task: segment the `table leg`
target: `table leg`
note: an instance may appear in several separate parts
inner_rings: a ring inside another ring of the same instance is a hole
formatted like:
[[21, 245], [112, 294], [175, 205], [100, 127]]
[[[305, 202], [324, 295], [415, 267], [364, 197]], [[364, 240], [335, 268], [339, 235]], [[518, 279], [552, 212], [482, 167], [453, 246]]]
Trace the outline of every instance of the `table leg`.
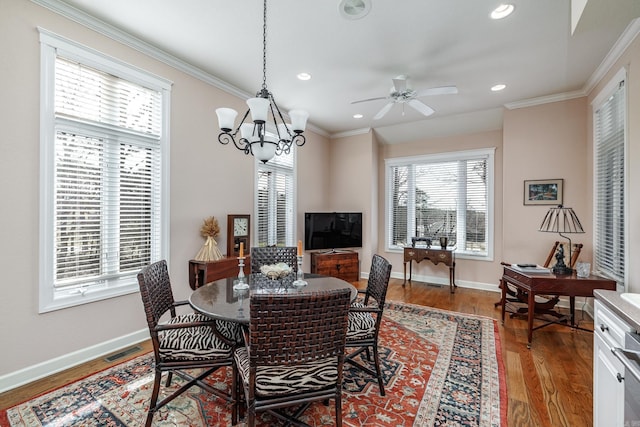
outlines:
[[403, 264], [404, 276], [404, 280], [402, 286], [404, 287], [406, 283], [407, 280], [406, 275], [406, 269], [407, 261], [404, 261]]
[[575, 320], [575, 296], [570, 296], [570, 317], [571, 327], [574, 328], [576, 327]]
[[503, 279], [503, 285], [501, 291], [501, 314], [502, 324], [504, 325], [505, 316], [506, 296], [506, 290], [507, 286]]
[[[533, 331], [533, 325], [535, 310], [535, 295], [533, 291], [529, 289], [528, 296], [528, 341], [527, 348], [531, 348], [532, 337]], [[505, 288], [506, 290], [506, 285]]]
[[456, 288], [455, 281], [455, 268], [453, 265], [449, 268], [450, 272], [450, 292], [453, 293], [455, 292], [455, 286]]
[[412, 261], [409, 261], [409, 283], [412, 283]]

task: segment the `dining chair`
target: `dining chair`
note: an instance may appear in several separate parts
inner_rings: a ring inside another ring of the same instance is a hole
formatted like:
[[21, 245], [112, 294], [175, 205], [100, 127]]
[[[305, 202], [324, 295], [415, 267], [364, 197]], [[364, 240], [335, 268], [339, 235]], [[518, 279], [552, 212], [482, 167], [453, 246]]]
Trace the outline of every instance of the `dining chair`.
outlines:
[[[154, 415], [158, 410], [195, 384], [196, 385], [228, 402], [232, 402], [233, 392], [225, 393], [207, 384], [204, 379], [220, 368], [233, 365], [233, 356], [234, 340], [229, 338], [235, 336], [235, 331], [229, 329], [229, 323], [211, 321], [209, 317], [199, 313], [177, 314], [176, 307], [188, 305], [188, 301], [175, 301], [165, 259], [144, 267], [138, 274], [137, 277], [154, 351], [154, 383], [145, 425], [150, 427]], [[158, 398], [163, 372], [168, 372], [165, 386], [169, 388], [174, 373], [187, 382], [158, 403]], [[203, 369], [195, 376], [184, 371], [197, 368]], [[236, 412], [232, 416], [232, 423], [236, 423]], [[234, 375], [231, 390], [236, 388]]]
[[[359, 290], [360, 298], [350, 306], [349, 320], [346, 343], [346, 348], [355, 348], [356, 350], [347, 353], [345, 361], [359, 369], [377, 378], [381, 397], [385, 395], [384, 384], [381, 372], [378, 348], [378, 339], [384, 307], [392, 266], [384, 257], [374, 253], [371, 265], [367, 286], [365, 290]], [[359, 361], [355, 358], [365, 352], [367, 365], [371, 365], [371, 358], [370, 349], [373, 353], [375, 371], [366, 365], [361, 355]]]
[[[265, 411], [288, 424], [307, 425], [298, 419], [311, 403], [317, 401], [329, 402], [332, 398], [335, 402], [335, 425], [342, 426], [342, 378], [346, 332], [351, 291], [345, 288], [334, 290], [288, 294], [253, 294], [250, 298], [250, 318], [248, 330], [245, 330], [245, 345], [238, 348], [234, 354], [237, 387], [234, 396], [234, 419], [238, 418], [238, 392], [243, 391], [246, 403], [247, 427], [255, 427], [256, 414]], [[293, 411], [283, 411], [292, 407]]]
[[264, 265], [269, 265], [282, 262], [290, 266], [293, 272], [297, 272], [297, 247], [269, 246], [265, 246], [263, 247], [251, 247], [251, 273], [260, 273], [260, 268]]

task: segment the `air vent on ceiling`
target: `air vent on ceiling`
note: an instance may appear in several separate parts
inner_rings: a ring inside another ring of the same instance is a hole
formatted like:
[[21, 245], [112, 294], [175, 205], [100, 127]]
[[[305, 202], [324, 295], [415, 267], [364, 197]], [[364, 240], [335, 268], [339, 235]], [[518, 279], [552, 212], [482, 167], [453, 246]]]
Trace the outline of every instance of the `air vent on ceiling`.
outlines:
[[339, 11], [341, 15], [345, 18], [352, 20], [356, 20], [362, 18], [368, 14], [371, 8], [371, 0], [341, 0], [339, 4]]

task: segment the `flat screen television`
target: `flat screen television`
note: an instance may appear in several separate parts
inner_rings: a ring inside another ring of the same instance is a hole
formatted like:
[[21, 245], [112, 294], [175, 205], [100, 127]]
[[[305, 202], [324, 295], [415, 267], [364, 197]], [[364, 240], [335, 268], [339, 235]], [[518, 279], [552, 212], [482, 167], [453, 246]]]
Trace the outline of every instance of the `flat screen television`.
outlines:
[[307, 212], [305, 215], [305, 250], [327, 250], [362, 247], [362, 212]]

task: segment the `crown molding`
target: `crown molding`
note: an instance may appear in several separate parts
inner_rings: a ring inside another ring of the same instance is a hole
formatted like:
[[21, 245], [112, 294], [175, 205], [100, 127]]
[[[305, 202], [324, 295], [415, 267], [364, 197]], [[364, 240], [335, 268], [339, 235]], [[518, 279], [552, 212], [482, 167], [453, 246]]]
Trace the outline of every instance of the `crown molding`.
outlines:
[[[168, 53], [159, 48], [136, 37], [116, 27], [65, 3], [55, 0], [30, 0], [37, 4], [109, 38], [131, 48], [215, 87], [225, 92], [244, 100], [254, 97], [254, 95], [244, 91], [216, 77], [211, 74]], [[308, 122], [307, 128], [315, 133], [326, 137], [330, 137], [326, 131]]]
[[584, 91], [589, 94], [611, 69], [633, 42], [640, 32], [640, 18], [637, 18], [630, 22], [630, 23], [598, 67], [587, 81], [584, 87]]
[[566, 92], [557, 94], [534, 98], [527, 99], [504, 104], [504, 107], [510, 110], [529, 107], [551, 103], [560, 101], [564, 101], [577, 98], [586, 96], [588, 94], [583, 90], [576, 90], [578, 91]]
[[337, 139], [341, 138], [348, 137], [365, 134], [369, 133], [371, 130], [370, 126], [366, 128], [363, 128], [332, 134], [329, 137], [332, 139]]

